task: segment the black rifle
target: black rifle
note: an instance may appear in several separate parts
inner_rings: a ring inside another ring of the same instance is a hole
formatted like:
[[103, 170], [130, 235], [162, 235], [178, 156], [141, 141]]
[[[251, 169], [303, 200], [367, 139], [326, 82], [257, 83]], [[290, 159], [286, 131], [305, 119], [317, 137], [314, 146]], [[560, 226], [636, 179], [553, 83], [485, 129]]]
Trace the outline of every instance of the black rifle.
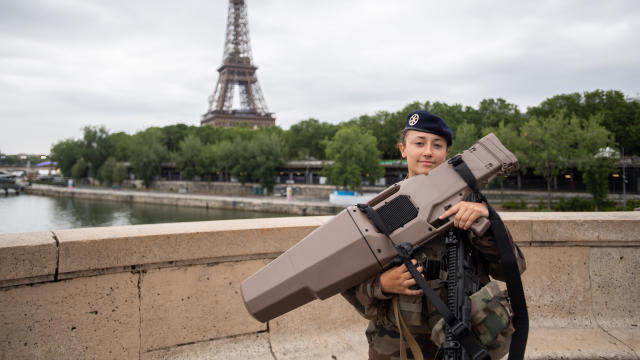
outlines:
[[[447, 297], [449, 309], [453, 314], [463, 325], [469, 329], [472, 327], [471, 316], [471, 305], [470, 296], [479, 290], [480, 284], [475, 263], [472, 256], [472, 252], [469, 246], [463, 241], [464, 237], [458, 235], [458, 230], [451, 227], [445, 239], [447, 251]], [[453, 331], [449, 326], [445, 326], [446, 339], [440, 348], [436, 358], [444, 360], [463, 360], [472, 359], [460, 342], [454, 335]]]

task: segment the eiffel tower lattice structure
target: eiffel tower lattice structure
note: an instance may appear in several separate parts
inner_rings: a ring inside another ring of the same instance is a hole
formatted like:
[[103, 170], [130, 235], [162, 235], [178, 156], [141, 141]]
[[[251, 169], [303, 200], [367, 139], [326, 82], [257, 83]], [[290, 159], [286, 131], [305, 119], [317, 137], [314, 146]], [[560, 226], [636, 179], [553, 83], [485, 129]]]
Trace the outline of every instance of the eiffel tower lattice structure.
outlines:
[[[218, 68], [219, 76], [214, 92], [209, 98], [209, 110], [201, 117], [201, 125], [222, 126], [233, 126], [243, 123], [248, 123], [253, 126], [267, 126], [275, 124], [275, 117], [269, 112], [256, 76], [257, 67], [253, 63], [250, 43], [246, 1], [242, 0], [229, 0], [229, 6], [224, 53], [222, 66]], [[239, 96], [239, 109], [234, 109], [234, 92]]]

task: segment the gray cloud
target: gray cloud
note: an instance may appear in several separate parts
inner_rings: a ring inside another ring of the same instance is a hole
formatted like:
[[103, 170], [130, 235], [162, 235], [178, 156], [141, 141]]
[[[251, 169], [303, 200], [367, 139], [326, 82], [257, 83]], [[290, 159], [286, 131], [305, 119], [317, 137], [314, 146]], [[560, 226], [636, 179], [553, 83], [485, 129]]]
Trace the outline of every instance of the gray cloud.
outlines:
[[[252, 47], [261, 86], [270, 110], [276, 113], [277, 124], [286, 128], [296, 122], [313, 116], [323, 121], [337, 122], [381, 110], [397, 110], [413, 100], [441, 101], [476, 106], [484, 98], [501, 97], [519, 105], [522, 110], [558, 93], [614, 88], [634, 96], [638, 91], [640, 50], [637, 46], [640, 23], [640, 4], [634, 1], [463, 1], [449, 3], [415, 0], [397, 2], [362, 0], [333, 0], [321, 1], [262, 0], [248, 1]], [[0, 2], [0, 118], [3, 124], [0, 134], [0, 151], [46, 153], [54, 142], [80, 136], [83, 125], [104, 125], [112, 131], [134, 132], [149, 127], [180, 123], [198, 125], [218, 75], [216, 69], [221, 63], [228, 3], [224, 1], [187, 0], [179, 3], [166, 1], [10, 0]]]

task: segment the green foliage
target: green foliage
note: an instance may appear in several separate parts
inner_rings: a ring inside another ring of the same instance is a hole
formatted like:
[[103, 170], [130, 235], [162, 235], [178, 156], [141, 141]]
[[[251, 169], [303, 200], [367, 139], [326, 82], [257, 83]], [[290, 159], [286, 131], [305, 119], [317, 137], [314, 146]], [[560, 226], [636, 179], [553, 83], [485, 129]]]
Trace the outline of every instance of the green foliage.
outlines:
[[203, 149], [203, 145], [199, 137], [193, 134], [190, 134], [181, 141], [179, 145], [179, 150], [176, 155], [176, 164], [177, 168], [183, 175], [187, 179], [191, 181], [197, 172], [198, 164]]
[[98, 178], [108, 186], [115, 182], [113, 179], [114, 171], [117, 165], [115, 158], [109, 157], [100, 168], [98, 172]]
[[520, 199], [519, 201], [504, 201], [501, 206], [505, 209], [514, 210], [518, 210], [527, 209], [527, 204], [524, 200]]
[[67, 177], [72, 177], [72, 168], [77, 161], [82, 157], [82, 142], [78, 140], [68, 139], [63, 141], [58, 142], [52, 146], [51, 153], [51, 159], [57, 162], [62, 174]]
[[[199, 155], [196, 160], [196, 172], [200, 174], [208, 174], [210, 175], [222, 170], [218, 165], [218, 161], [219, 157], [218, 152], [218, 144], [209, 144], [207, 145], [203, 145], [202, 149]], [[210, 176], [207, 180], [212, 180]]]
[[595, 202], [590, 199], [583, 199], [574, 197], [567, 200], [561, 198], [558, 203], [554, 204], [553, 209], [556, 211], [594, 211], [595, 207]]
[[276, 168], [284, 164], [284, 154], [285, 150], [278, 136], [274, 134], [258, 134], [253, 141], [249, 145], [248, 153], [250, 154], [251, 158], [249, 163], [252, 167], [250, 171], [252, 178], [260, 183], [261, 187], [266, 188], [269, 192], [273, 192], [273, 189], [277, 175]]
[[505, 100], [501, 98], [496, 99], [485, 99], [480, 102], [478, 112], [480, 119], [480, 128], [496, 127], [501, 123], [513, 125], [517, 128], [520, 127], [524, 119], [517, 106], [509, 103]]
[[289, 157], [296, 159], [316, 159], [320, 160], [326, 158], [325, 151], [324, 141], [332, 138], [338, 128], [338, 126], [322, 122], [312, 118], [304, 120], [292, 125], [286, 135], [286, 140], [289, 152]]
[[79, 180], [86, 177], [87, 175], [88, 167], [88, 163], [82, 158], [78, 160], [77, 160], [71, 169], [71, 175], [75, 180]]
[[193, 134], [197, 131], [198, 127], [192, 126], [188, 126], [184, 124], [174, 124], [176, 125], [171, 125], [160, 128], [164, 138], [166, 148], [170, 152], [175, 152], [179, 151], [181, 144], [186, 137]]
[[479, 137], [479, 132], [475, 125], [470, 123], [464, 122], [457, 126], [458, 127], [455, 133], [454, 141], [449, 151], [449, 156], [453, 156], [467, 149], [472, 145], [478, 141]]
[[601, 125], [613, 134], [615, 142], [624, 148], [626, 154], [640, 155], [640, 103], [636, 101], [627, 101], [623, 93], [615, 90], [596, 90], [590, 92], [566, 94], [557, 95], [547, 99], [537, 106], [528, 109], [528, 114], [532, 116], [545, 117], [564, 109], [566, 117], [574, 116], [586, 120], [592, 116], [602, 115]]
[[627, 200], [626, 205], [627, 206], [624, 206], [620, 205], [617, 209], [617, 210], [622, 211], [633, 211], [637, 208], [640, 208], [640, 200]]
[[[424, 103], [424, 109], [443, 118], [452, 129], [457, 138], [457, 129], [462, 123], [477, 124], [478, 114], [476, 110], [470, 107], [463, 107], [463, 105], [459, 104], [450, 105], [445, 103], [437, 102], [432, 103], [428, 101]], [[406, 116], [409, 112], [403, 114]], [[401, 126], [404, 127], [404, 121]], [[455, 144], [456, 139], [454, 139]]]
[[114, 151], [114, 146], [108, 133], [105, 127], [87, 126], [83, 128], [82, 154], [82, 158], [87, 161], [89, 176], [95, 176], [102, 165]]
[[608, 181], [609, 177], [616, 169], [615, 162], [619, 155], [609, 146], [615, 146], [612, 135], [607, 129], [600, 125], [602, 118], [602, 114], [584, 119], [578, 120], [579, 130], [577, 134], [576, 151], [572, 159], [576, 162], [578, 170], [583, 173], [583, 180], [588, 192], [592, 194], [597, 209], [603, 205], [608, 195]]
[[117, 161], [129, 161], [133, 155], [133, 137], [130, 135], [123, 132], [118, 132], [110, 135], [111, 141], [114, 147], [113, 155]]
[[521, 134], [523, 141], [524, 150], [521, 154], [520, 162], [533, 169], [534, 174], [540, 175], [544, 177], [547, 183], [547, 190], [548, 194], [547, 207], [551, 210], [551, 182], [560, 172], [566, 168], [575, 152], [575, 147], [576, 135], [579, 129], [577, 121], [565, 117], [562, 111], [551, 116], [542, 118], [534, 116], [529, 119], [523, 126], [521, 130]]
[[[329, 156], [327, 147], [335, 139], [339, 130], [356, 127], [365, 130], [375, 139], [376, 157], [387, 159], [399, 159], [397, 145], [407, 114], [416, 109], [426, 109], [445, 119], [454, 132], [452, 155], [465, 149], [489, 132], [494, 132], [521, 162], [521, 172], [530, 169], [546, 178], [549, 185], [558, 172], [573, 164], [582, 172], [585, 184], [598, 204], [606, 197], [608, 176], [614, 170], [613, 158], [604, 159], [594, 156], [603, 148], [608, 146], [618, 151], [621, 145], [627, 155], [640, 155], [640, 103], [627, 100], [620, 91], [595, 90], [590, 92], [556, 95], [531, 108], [524, 114], [514, 105], [501, 98], [482, 100], [476, 108], [459, 104], [427, 101], [410, 103], [398, 111], [381, 111], [360, 116], [339, 124], [332, 124], [313, 119], [303, 120], [285, 130], [277, 126], [256, 129], [246, 124], [231, 128], [179, 124], [147, 129], [132, 135], [121, 132], [110, 134], [104, 127], [88, 126], [84, 128], [82, 140], [69, 139], [56, 143], [51, 150], [51, 160], [56, 161], [64, 176], [71, 176], [73, 166], [82, 158], [86, 167], [82, 176], [95, 175], [106, 180], [110, 171], [99, 171], [110, 156], [117, 162], [130, 162], [135, 175], [147, 184], [160, 175], [162, 162], [171, 159], [187, 179], [197, 175], [215, 175], [221, 172], [232, 173], [241, 181], [259, 181], [258, 178], [267, 178], [267, 171], [256, 164], [251, 154], [256, 154], [254, 142], [261, 143], [258, 137], [267, 136], [278, 148], [264, 150], [275, 159], [314, 159], [323, 160], [338, 156], [338, 151]], [[346, 159], [341, 174], [334, 173], [332, 178], [351, 178], [351, 184], [336, 180], [343, 186], [359, 187], [358, 175], [375, 174], [375, 169], [364, 169], [359, 165], [348, 165]], [[2, 163], [13, 163], [12, 156], [5, 156]], [[346, 147], [354, 149], [360, 146], [353, 143]], [[75, 170], [83, 168], [81, 162]]]
[[142, 180], [145, 187], [149, 187], [154, 179], [161, 174], [161, 164], [168, 159], [169, 154], [164, 144], [165, 142], [164, 135], [160, 129], [152, 127], [138, 133], [134, 137], [132, 146], [133, 154], [131, 162], [131, 166], [136, 177]]
[[238, 140], [233, 143], [230, 141], [226, 140], [219, 143], [215, 144], [215, 157], [214, 157], [217, 170], [227, 172], [225, 173], [230, 173], [233, 169], [237, 162], [239, 162], [237, 155], [237, 149], [241, 149], [243, 145], [242, 141]]
[[118, 163], [113, 169], [112, 180], [112, 184], [117, 185], [121, 185], [124, 180], [128, 178], [128, 173], [127, 168], [124, 164]]
[[384, 175], [384, 168], [379, 164], [380, 160], [380, 152], [377, 148], [376, 139], [371, 133], [356, 126], [342, 127], [335, 135], [332, 140], [328, 141], [326, 150], [328, 158], [334, 161], [333, 165], [326, 165], [321, 172], [328, 177], [330, 183], [353, 190], [358, 190], [362, 182], [362, 177], [366, 177], [371, 183]]

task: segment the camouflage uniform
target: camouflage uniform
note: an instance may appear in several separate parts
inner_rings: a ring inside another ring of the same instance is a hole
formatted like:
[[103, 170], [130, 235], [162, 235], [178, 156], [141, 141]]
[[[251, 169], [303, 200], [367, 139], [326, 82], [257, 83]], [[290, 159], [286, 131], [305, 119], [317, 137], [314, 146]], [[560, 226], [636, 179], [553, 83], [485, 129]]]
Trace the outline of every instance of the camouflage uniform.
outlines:
[[[357, 309], [360, 314], [370, 321], [366, 333], [369, 346], [369, 360], [386, 360], [399, 359], [399, 333], [393, 312], [391, 296], [382, 292], [380, 285], [380, 274], [342, 293], [345, 298]], [[431, 330], [441, 317], [439, 313], [425, 296], [392, 295], [398, 296], [400, 313], [422, 350], [425, 359], [433, 358], [439, 347], [430, 340]], [[433, 239], [415, 251], [413, 256], [423, 268], [423, 273], [429, 284], [446, 304], [446, 271], [445, 262], [446, 250], [444, 242], [444, 235]], [[477, 267], [480, 281], [483, 285], [489, 282], [489, 275], [498, 280], [503, 280], [499, 263], [498, 251], [490, 237], [476, 238], [472, 232], [467, 232], [471, 242], [477, 250]], [[512, 243], [521, 273], [525, 268], [524, 258], [518, 248]], [[407, 350], [409, 360], [413, 358], [410, 349]]]

